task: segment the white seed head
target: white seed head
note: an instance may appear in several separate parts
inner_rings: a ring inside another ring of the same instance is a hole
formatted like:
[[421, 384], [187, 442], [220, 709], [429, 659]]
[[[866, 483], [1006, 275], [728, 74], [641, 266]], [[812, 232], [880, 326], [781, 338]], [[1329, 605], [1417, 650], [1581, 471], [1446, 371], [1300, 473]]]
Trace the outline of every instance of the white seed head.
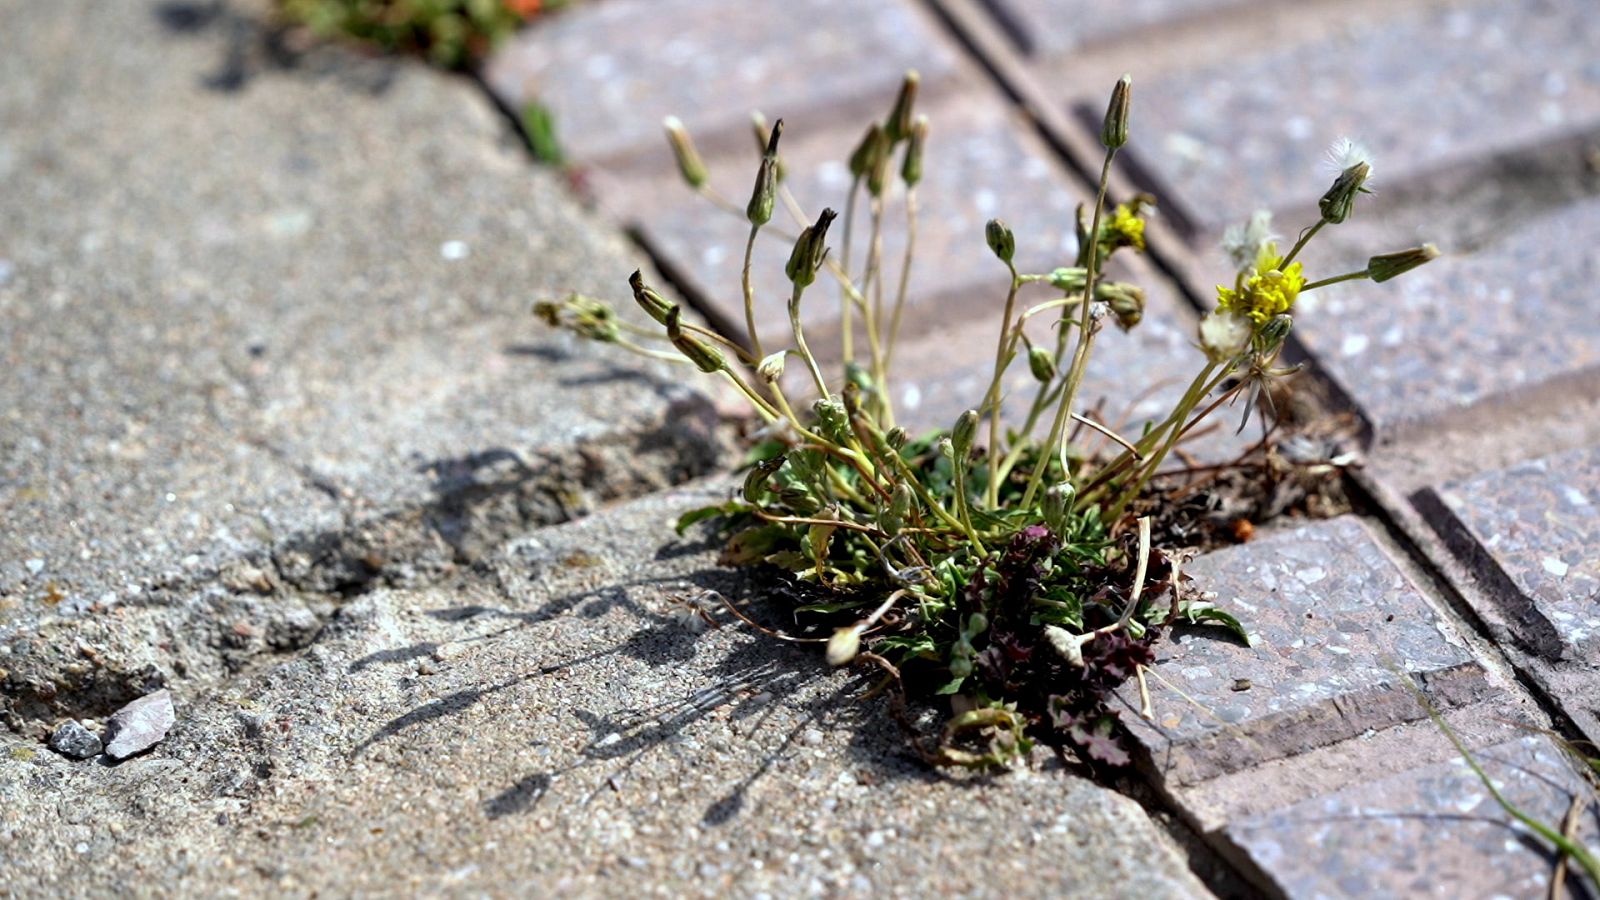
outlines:
[[837, 629], [829, 639], [826, 646], [826, 660], [830, 666], [842, 666], [852, 661], [859, 651], [862, 629], [858, 624]]
[[1365, 184], [1370, 185], [1375, 164], [1371, 153], [1363, 144], [1348, 137], [1341, 137], [1330, 146], [1326, 154], [1326, 167], [1330, 176], [1336, 176], [1353, 166], [1363, 162], [1367, 164], [1369, 171]]
[[1248, 318], [1235, 312], [1218, 308], [1203, 318], [1199, 326], [1199, 338], [1201, 347], [1211, 361], [1220, 364], [1233, 360], [1242, 354], [1249, 345], [1253, 330], [1252, 324]]
[[1255, 211], [1246, 223], [1230, 225], [1225, 231], [1222, 240], [1222, 248], [1236, 269], [1242, 270], [1252, 265], [1265, 245], [1279, 237], [1272, 230], [1272, 216], [1270, 211], [1264, 209]]

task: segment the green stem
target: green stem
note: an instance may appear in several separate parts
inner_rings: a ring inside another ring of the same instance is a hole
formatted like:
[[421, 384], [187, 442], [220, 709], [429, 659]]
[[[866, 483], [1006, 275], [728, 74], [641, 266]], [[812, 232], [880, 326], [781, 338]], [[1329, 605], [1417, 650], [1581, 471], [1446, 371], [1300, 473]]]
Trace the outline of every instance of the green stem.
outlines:
[[901, 274], [893, 307], [887, 344], [884, 353], [884, 378], [887, 379], [892, 361], [908, 291], [917, 232], [917, 208], [915, 188], [908, 188], [906, 195], [906, 211], [907, 215], [906, 238]]
[[819, 366], [809, 349], [804, 336], [799, 316], [800, 301], [804, 290], [799, 284], [795, 283], [788, 306], [789, 319], [798, 350], [809, 369], [820, 395], [824, 399], [829, 399], [831, 396]]
[[747, 333], [754, 356], [759, 360], [765, 356], [756, 328], [754, 309], [754, 293], [751, 275], [753, 248], [760, 226], [751, 225], [744, 254], [741, 280], [747, 329]]
[[840, 294], [843, 362], [847, 365], [853, 362], [853, 335], [851, 299], [847, 290], [848, 284], [849, 263], [851, 255], [854, 212], [862, 178], [858, 175], [853, 177], [847, 200], [842, 229], [842, 245], [840, 268], [845, 274], [845, 283], [841, 284]]
[[1370, 277], [1367, 269], [1361, 270], [1319, 280], [1305, 285], [1300, 289], [1302, 293], [1337, 283]]
[[1288, 254], [1279, 265], [1280, 270], [1287, 267], [1316, 233], [1327, 223], [1327, 219], [1320, 219], [1317, 223], [1307, 229], [1301, 236]]
[[989, 476], [986, 495], [986, 508], [991, 510], [997, 508], [999, 483], [996, 477], [1001, 427], [1001, 383], [1010, 354], [1014, 352], [1015, 344], [1021, 328], [1014, 331], [1011, 326], [1014, 305], [1021, 283], [1014, 266], [1008, 262], [1011, 280], [1003, 312], [1002, 327], [997, 345], [994, 369], [981, 409], [988, 409], [990, 413], [990, 430], [987, 462], [989, 470]]

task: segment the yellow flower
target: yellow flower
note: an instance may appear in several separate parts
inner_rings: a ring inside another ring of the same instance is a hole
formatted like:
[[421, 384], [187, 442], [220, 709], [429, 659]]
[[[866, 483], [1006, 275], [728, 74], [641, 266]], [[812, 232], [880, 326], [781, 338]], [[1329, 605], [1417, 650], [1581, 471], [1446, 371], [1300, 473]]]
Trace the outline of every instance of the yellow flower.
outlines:
[[1275, 243], [1268, 243], [1262, 247], [1254, 266], [1243, 280], [1241, 289], [1232, 289], [1218, 285], [1218, 304], [1219, 308], [1246, 316], [1259, 326], [1276, 315], [1290, 312], [1305, 282], [1299, 261], [1282, 268], [1282, 258], [1278, 255]]
[[1115, 246], [1130, 246], [1141, 252], [1145, 250], [1145, 222], [1135, 211], [1125, 204], [1118, 204], [1114, 210], [1112, 219], [1108, 227], [1110, 242]]

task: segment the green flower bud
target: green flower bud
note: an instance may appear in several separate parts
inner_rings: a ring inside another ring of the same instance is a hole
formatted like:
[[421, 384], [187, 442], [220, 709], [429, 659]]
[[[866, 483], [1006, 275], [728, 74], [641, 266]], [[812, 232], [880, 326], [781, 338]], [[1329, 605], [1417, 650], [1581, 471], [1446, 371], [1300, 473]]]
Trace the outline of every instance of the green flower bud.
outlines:
[[1123, 147], [1128, 141], [1128, 127], [1131, 92], [1131, 76], [1125, 74], [1114, 87], [1104, 120], [1101, 135], [1101, 142], [1106, 148], [1114, 150]]
[[1287, 314], [1279, 314], [1271, 318], [1258, 329], [1252, 340], [1254, 348], [1260, 353], [1271, 353], [1281, 346], [1293, 327], [1293, 317]]
[[652, 319], [663, 325], [667, 323], [668, 316], [677, 306], [663, 298], [658, 292], [643, 281], [641, 271], [636, 269], [628, 279], [636, 301]]
[[871, 169], [876, 144], [879, 139], [882, 130], [880, 124], [874, 123], [868, 127], [850, 157], [848, 163], [849, 170], [854, 178], [864, 178]]
[[1136, 285], [1120, 282], [1104, 282], [1097, 284], [1095, 292], [1097, 299], [1106, 302], [1116, 318], [1118, 325], [1125, 331], [1129, 330], [1141, 321], [1145, 309], [1146, 299], [1143, 290]]
[[992, 252], [1003, 262], [1011, 264], [1015, 251], [1015, 238], [1013, 233], [1000, 219], [991, 219], [985, 225], [985, 239]]
[[971, 408], [961, 413], [952, 429], [951, 438], [954, 451], [958, 459], [966, 459], [971, 450], [976, 434], [979, 421], [978, 413]]
[[812, 409], [817, 418], [822, 434], [839, 445], [847, 445], [852, 435], [847, 412], [841, 399], [837, 397], [832, 397], [815, 400]]
[[954, 460], [956, 456], [953, 443], [950, 437], [943, 437], [936, 443], [936, 449], [940, 456]]
[[889, 165], [891, 158], [893, 142], [889, 138], [887, 132], [875, 125], [874, 136], [868, 156], [865, 174], [869, 193], [875, 198], [881, 197], [887, 182]]
[[878, 519], [879, 527], [887, 533], [893, 535], [901, 529], [909, 518], [914, 502], [913, 492], [908, 483], [902, 481], [896, 483], [887, 506], [880, 508]]
[[916, 186], [920, 182], [922, 175], [922, 159], [930, 120], [925, 116], [918, 116], [913, 124], [903, 161], [901, 171], [902, 179], [908, 188]]
[[682, 122], [676, 116], [668, 116], [664, 121], [664, 126], [681, 175], [691, 188], [698, 189], [705, 185], [708, 179], [708, 173], [705, 165]]
[[1360, 192], [1370, 173], [1370, 165], [1365, 162], [1358, 162], [1342, 171], [1329, 189], [1318, 202], [1319, 210], [1324, 220], [1331, 224], [1338, 224], [1347, 220], [1352, 211], [1356, 195]]
[[1057, 372], [1053, 356], [1048, 350], [1042, 347], [1032, 347], [1028, 353], [1028, 360], [1030, 371], [1035, 379], [1043, 384], [1049, 384], [1056, 376]]
[[1063, 482], [1046, 489], [1042, 498], [1041, 510], [1047, 525], [1058, 534], [1065, 533], [1067, 520], [1075, 495], [1075, 487], [1069, 482]]
[[910, 436], [904, 427], [896, 426], [889, 431], [885, 436], [885, 441], [888, 446], [897, 453], [905, 447]]
[[1049, 281], [1052, 286], [1068, 294], [1083, 290], [1086, 284], [1087, 270], [1081, 267], [1061, 267], [1053, 270], [1049, 277]]
[[822, 509], [822, 504], [811, 492], [804, 488], [792, 486], [778, 490], [777, 495], [781, 506], [796, 515], [805, 516], [810, 516]]
[[758, 169], [758, 174], [747, 209], [747, 218], [751, 224], [758, 227], [766, 224], [771, 220], [775, 203], [778, 162], [777, 149], [778, 141], [781, 136], [783, 123], [780, 118], [773, 126]]
[[837, 629], [827, 642], [825, 655], [829, 666], [842, 666], [851, 662], [859, 652], [862, 630], [858, 624]]
[[827, 231], [836, 214], [832, 209], [824, 209], [815, 224], [805, 227], [795, 244], [785, 270], [790, 280], [799, 287], [806, 287], [814, 282], [817, 270], [822, 264], [827, 252], [826, 241]]
[[[769, 126], [763, 114], [756, 110], [752, 115], [752, 130], [756, 143], [758, 151], [765, 156], [769, 147], [773, 147], [775, 139], [773, 130]], [[781, 183], [786, 177], [786, 166], [781, 156], [776, 159], [775, 172], [776, 180]]]
[[913, 110], [921, 78], [914, 69], [906, 73], [893, 108], [885, 124], [885, 132], [891, 143], [897, 143], [911, 136], [913, 124]]
[[680, 324], [680, 310], [675, 306], [670, 312], [666, 323], [669, 339], [677, 349], [703, 372], [711, 373], [726, 369], [727, 362], [719, 350], [689, 333], [682, 331]]
[[1428, 243], [1419, 247], [1397, 252], [1377, 255], [1370, 258], [1367, 267], [1368, 276], [1375, 282], [1387, 281], [1437, 258], [1440, 254], [1436, 246]]
[[747, 475], [743, 485], [742, 494], [746, 501], [753, 504], [760, 504], [764, 497], [768, 480], [782, 467], [786, 458], [781, 454], [770, 459], [758, 462]]

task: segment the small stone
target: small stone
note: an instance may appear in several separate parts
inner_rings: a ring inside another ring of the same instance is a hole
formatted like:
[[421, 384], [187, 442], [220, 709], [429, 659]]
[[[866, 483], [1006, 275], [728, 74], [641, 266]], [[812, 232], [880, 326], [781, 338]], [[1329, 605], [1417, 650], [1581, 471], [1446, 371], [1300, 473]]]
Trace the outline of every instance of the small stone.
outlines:
[[69, 720], [58, 727], [51, 736], [48, 743], [51, 749], [65, 757], [78, 760], [90, 758], [102, 752], [103, 746], [99, 737], [78, 722]]
[[37, 575], [45, 568], [45, 560], [38, 558], [31, 558], [25, 561], [25, 565], [30, 574]]
[[806, 728], [801, 735], [801, 740], [804, 745], [812, 747], [820, 746], [823, 743], [825, 736], [823, 732], [814, 728]]
[[105, 751], [113, 760], [122, 760], [153, 746], [164, 738], [175, 721], [175, 712], [170, 691], [163, 689], [130, 702], [109, 718]]

